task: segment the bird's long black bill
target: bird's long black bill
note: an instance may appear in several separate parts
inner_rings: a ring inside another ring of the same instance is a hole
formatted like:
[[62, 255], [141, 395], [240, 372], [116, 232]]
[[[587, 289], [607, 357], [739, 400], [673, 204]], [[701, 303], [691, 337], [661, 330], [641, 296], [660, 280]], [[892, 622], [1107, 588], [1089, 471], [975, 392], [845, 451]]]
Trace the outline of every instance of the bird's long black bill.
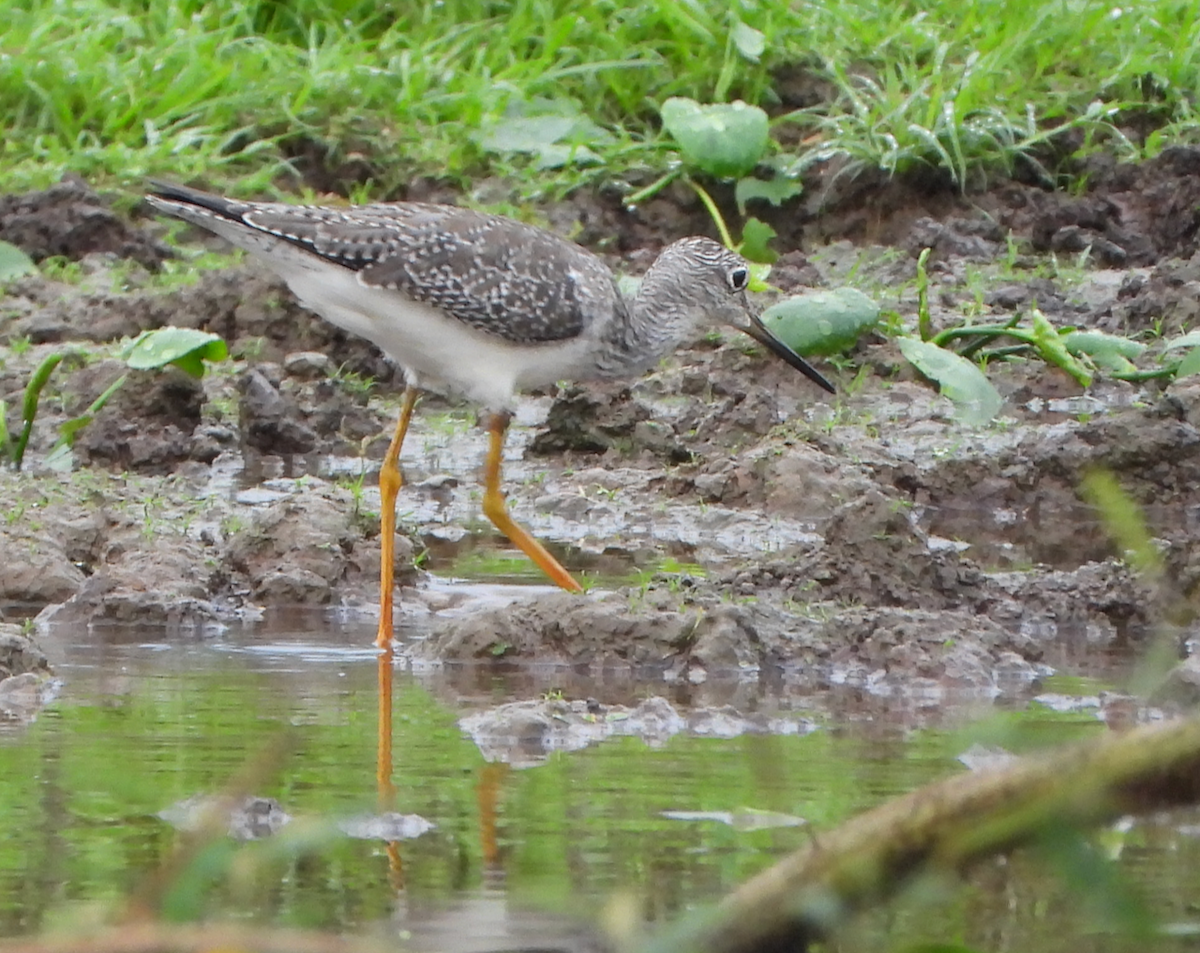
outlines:
[[835, 387], [819, 372], [800, 356], [768, 330], [757, 315], [751, 315], [749, 326], [741, 329], [762, 344], [775, 355], [800, 372], [829, 393], [835, 393]]

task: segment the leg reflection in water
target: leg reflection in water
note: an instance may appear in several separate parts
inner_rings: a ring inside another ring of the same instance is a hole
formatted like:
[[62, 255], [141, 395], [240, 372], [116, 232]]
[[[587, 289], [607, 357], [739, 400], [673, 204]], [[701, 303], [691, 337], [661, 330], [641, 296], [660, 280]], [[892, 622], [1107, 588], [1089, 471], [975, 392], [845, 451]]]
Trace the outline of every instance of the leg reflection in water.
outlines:
[[[393, 762], [392, 743], [393, 721], [393, 688], [394, 652], [390, 640], [381, 652], [378, 661], [378, 718], [377, 741], [377, 774], [378, 812], [383, 815], [394, 810], [395, 790], [392, 780]], [[389, 880], [393, 889], [398, 891], [404, 887], [403, 865], [397, 840], [386, 841], [386, 851], [389, 863]]]

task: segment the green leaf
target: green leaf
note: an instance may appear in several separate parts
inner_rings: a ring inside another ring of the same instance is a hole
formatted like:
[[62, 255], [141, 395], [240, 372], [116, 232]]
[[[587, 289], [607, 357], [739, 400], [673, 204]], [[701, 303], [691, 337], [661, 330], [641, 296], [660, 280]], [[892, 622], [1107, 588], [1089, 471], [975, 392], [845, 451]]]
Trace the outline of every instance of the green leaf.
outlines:
[[791, 297], [768, 308], [761, 316], [764, 324], [772, 333], [798, 354], [828, 356], [841, 352], [852, 346], [862, 334], [874, 327], [878, 322], [880, 309], [872, 299], [854, 288], [841, 288], [829, 291], [817, 291]]
[[66, 355], [59, 353], [55, 353], [45, 358], [34, 372], [27, 383], [24, 395], [22, 414], [22, 420], [28, 423], [32, 423], [36, 416], [40, 395], [53, 372]]
[[[579, 165], [600, 163], [602, 158], [585, 143], [610, 142], [613, 137], [609, 132], [578, 112], [578, 106], [571, 102], [538, 101], [518, 104], [509, 114], [495, 121], [472, 137], [485, 150], [503, 153], [525, 153], [537, 155], [537, 168], [559, 168], [571, 163]], [[525, 114], [529, 110], [539, 110], [531, 114]]]
[[745, 206], [748, 201], [755, 199], [763, 199], [777, 206], [790, 199], [803, 193], [803, 187], [799, 181], [780, 177], [767, 180], [751, 177], [745, 177], [738, 180], [735, 189], [735, 198], [740, 214], [744, 216], [746, 212]]
[[570, 145], [558, 143], [549, 146], [539, 152], [535, 167], [539, 169], [558, 169], [572, 164], [578, 166], [603, 164], [603, 159], [586, 145]]
[[192, 329], [166, 327], [155, 330], [144, 332], [129, 345], [124, 354], [127, 365], [132, 369], [141, 370], [160, 368], [168, 364], [174, 364], [192, 376], [199, 378], [204, 374], [203, 360], [217, 361], [226, 359], [228, 353], [226, 345], [218, 334]]
[[[1064, 343], [1072, 354], [1087, 354], [1093, 357], [1108, 353], [1114, 353], [1131, 360], [1138, 358], [1146, 349], [1146, 345], [1128, 338], [1099, 331], [1081, 331], [1075, 330], [1064, 335]], [[1195, 343], [1200, 344], [1200, 339]]]
[[778, 253], [768, 247], [770, 241], [777, 236], [776, 231], [768, 224], [754, 217], [747, 220], [743, 228], [742, 240], [738, 248], [739, 253], [752, 262], [770, 264], [779, 258]]
[[1122, 373], [1136, 372], [1136, 368], [1132, 362], [1146, 350], [1146, 345], [1131, 339], [1098, 331], [1072, 331], [1062, 336], [1067, 350], [1074, 355], [1088, 355], [1096, 365], [1107, 370]]
[[36, 416], [41, 394], [54, 371], [66, 355], [56, 352], [44, 359], [31, 376], [25, 388], [22, 409], [22, 428], [11, 450], [10, 456], [15, 468], [20, 470]]
[[672, 97], [662, 104], [661, 113], [664, 126], [679, 144], [685, 160], [700, 170], [719, 178], [736, 178], [748, 174], [756, 165], [766, 149], [769, 135], [768, 117], [762, 109], [738, 101], [731, 104], [701, 105], [688, 98]]
[[72, 444], [76, 434], [91, 422], [94, 417], [90, 414], [84, 414], [64, 421], [59, 426], [60, 439], [55, 446], [61, 444], [68, 447]]
[[922, 341], [929, 341], [933, 336], [932, 319], [928, 304], [928, 289], [929, 285], [926, 264], [932, 249], [926, 246], [919, 254], [916, 265], [916, 280], [918, 300], [917, 307], [919, 336]]
[[478, 143], [486, 150], [499, 152], [519, 152], [536, 153], [568, 136], [577, 123], [577, 116], [542, 115], [508, 118], [501, 120], [481, 133], [477, 138]]
[[25, 275], [37, 272], [37, 267], [33, 260], [20, 248], [6, 241], [0, 241], [0, 283], [14, 280]]
[[1085, 387], [1091, 384], [1093, 377], [1089, 370], [1067, 350], [1064, 338], [1040, 310], [1035, 309], [1031, 312], [1034, 344], [1045, 361], [1063, 369]]
[[738, 51], [747, 59], [753, 62], [758, 62], [766, 47], [765, 35], [760, 31], [740, 21], [735, 21], [731, 34], [731, 38]]
[[916, 338], [904, 337], [899, 339], [899, 345], [903, 354], [923, 375], [937, 383], [942, 394], [950, 399], [955, 405], [958, 418], [964, 423], [980, 427], [996, 416], [1003, 404], [1003, 399], [977, 365], [953, 352]]
[[1171, 350], [1179, 348], [1191, 348], [1200, 347], [1200, 329], [1190, 331], [1179, 337], [1167, 341], [1165, 345], [1165, 350]]
[[7, 425], [7, 412], [8, 408], [7, 401], [0, 400], [0, 453], [7, 457], [11, 457], [12, 449], [10, 445], [10, 437]]
[[1176, 376], [1177, 378], [1200, 374], [1200, 346], [1188, 352], [1178, 366], [1176, 370]]
[[70, 449], [65, 443], [56, 443], [41, 461], [41, 466], [49, 470], [60, 473], [69, 473], [73, 467], [73, 460]]
[[750, 292], [759, 293], [769, 290], [773, 290], [767, 281], [772, 269], [772, 265], [768, 263], [755, 262], [750, 261], [750, 278], [747, 288]]

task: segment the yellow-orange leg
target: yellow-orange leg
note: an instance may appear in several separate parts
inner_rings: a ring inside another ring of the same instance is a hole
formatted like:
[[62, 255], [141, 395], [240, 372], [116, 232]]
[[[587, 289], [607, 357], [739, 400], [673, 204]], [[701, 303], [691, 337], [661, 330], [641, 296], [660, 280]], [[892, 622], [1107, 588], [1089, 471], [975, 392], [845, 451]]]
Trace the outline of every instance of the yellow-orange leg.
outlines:
[[563, 589], [573, 592], [583, 592], [582, 588], [551, 554], [527, 531], [513, 520], [507, 510], [505, 499], [500, 487], [503, 445], [510, 416], [504, 413], [493, 413], [488, 417], [489, 449], [485, 465], [483, 509], [484, 513], [503, 534], [545, 572], [552, 581]]
[[403, 479], [399, 464], [400, 453], [420, 391], [410, 385], [404, 392], [400, 415], [380, 470], [379, 481], [381, 500], [381, 547], [380, 614], [376, 645], [380, 647], [390, 646], [393, 639], [394, 544], [395, 538], [395, 509], [398, 493], [403, 483]]
[[483, 764], [480, 770], [479, 781], [476, 791], [480, 818], [481, 848], [483, 863], [489, 867], [496, 867], [500, 860], [500, 849], [498, 843], [498, 804], [503, 785], [511, 770], [508, 764], [501, 762], [492, 762]]

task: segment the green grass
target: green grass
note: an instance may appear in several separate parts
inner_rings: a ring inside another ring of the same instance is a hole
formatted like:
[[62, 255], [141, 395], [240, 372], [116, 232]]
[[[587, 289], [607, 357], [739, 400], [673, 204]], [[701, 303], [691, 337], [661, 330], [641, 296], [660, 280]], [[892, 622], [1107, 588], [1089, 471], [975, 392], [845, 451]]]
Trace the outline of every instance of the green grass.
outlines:
[[[292, 3], [177, 0], [0, 0], [0, 111], [7, 123], [0, 155], [0, 190], [42, 187], [71, 170], [98, 184], [139, 188], [148, 175], [207, 181], [246, 195], [298, 187], [294, 163], [309, 141], [321, 144], [328, 167], [359, 160], [338, 187], [361, 198], [386, 196], [415, 174], [433, 174], [462, 186], [482, 174], [510, 179], [526, 197], [558, 193], [595, 179], [643, 184], [668, 168], [677, 155], [659, 127], [658, 105], [672, 94], [703, 100], [743, 98], [771, 111], [779, 163], [793, 171], [831, 154], [893, 171], [930, 163], [964, 182], [978, 172], [1011, 169], [1019, 156], [1053, 157], [1045, 142], [1070, 127], [1068, 155], [1103, 145], [1133, 156], [1196, 133], [1192, 94], [1200, 79], [1200, 20], [1185, 0], [1151, 0], [1118, 10], [1112, 3], [933, 0], [920, 5], [813, 0], [730, 4], [713, 0], [643, 0], [639, 3], [451, 0], [436, 4], [380, 5], [356, 0], [296, 0]], [[784, 71], [800, 69], [820, 80], [825, 100], [799, 111], [780, 101]], [[536, 169], [536, 136], [550, 134], [540, 119], [566, 115], [581, 121], [555, 125], [561, 168]], [[1134, 114], [1151, 134], [1142, 142], [1117, 130]]]

